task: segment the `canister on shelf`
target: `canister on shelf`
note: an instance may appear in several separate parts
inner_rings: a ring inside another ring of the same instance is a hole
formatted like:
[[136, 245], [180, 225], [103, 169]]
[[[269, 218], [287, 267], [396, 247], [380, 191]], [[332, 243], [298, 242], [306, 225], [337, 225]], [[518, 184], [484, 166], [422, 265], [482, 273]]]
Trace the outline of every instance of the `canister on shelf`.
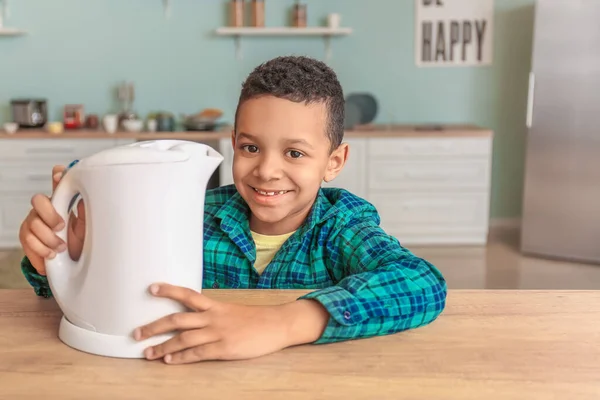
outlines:
[[252, 26], [257, 27], [265, 27], [265, 7], [264, 0], [252, 0]]
[[244, 24], [244, 0], [230, 0], [230, 26], [235, 27], [242, 27]]
[[306, 27], [307, 25], [306, 4], [301, 4], [297, 2], [294, 6], [293, 9], [293, 26], [296, 27]]

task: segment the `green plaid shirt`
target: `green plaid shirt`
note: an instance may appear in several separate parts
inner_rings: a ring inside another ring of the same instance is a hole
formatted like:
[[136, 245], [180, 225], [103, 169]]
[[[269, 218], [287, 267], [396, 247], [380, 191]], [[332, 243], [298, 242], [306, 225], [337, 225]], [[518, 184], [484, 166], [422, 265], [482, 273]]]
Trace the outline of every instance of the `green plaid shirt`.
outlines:
[[[445, 307], [447, 289], [445, 279], [434, 266], [402, 247], [397, 239], [385, 233], [379, 226], [379, 215], [370, 203], [342, 189], [322, 188], [306, 221], [283, 245], [260, 276], [253, 266], [256, 256], [255, 246], [249, 228], [249, 208], [232, 184], [207, 191], [205, 205], [204, 240], [204, 288], [251, 289], [315, 289], [301, 298], [318, 300], [329, 312], [331, 317], [323, 334], [316, 343], [324, 343], [389, 334], [425, 325], [435, 320]], [[25, 257], [22, 264], [24, 274], [39, 296], [51, 296], [46, 278], [37, 274]]]

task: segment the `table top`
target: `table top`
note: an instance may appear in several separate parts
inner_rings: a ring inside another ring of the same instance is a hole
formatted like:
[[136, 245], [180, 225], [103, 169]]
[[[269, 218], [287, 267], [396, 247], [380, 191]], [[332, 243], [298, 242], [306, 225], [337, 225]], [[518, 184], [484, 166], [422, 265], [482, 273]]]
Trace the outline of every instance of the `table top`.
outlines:
[[[170, 365], [157, 361], [118, 359], [90, 355], [67, 347], [56, 336], [61, 313], [54, 300], [39, 298], [28, 290], [0, 290], [0, 398], [97, 399], [179, 399], [194, 395], [202, 399], [374, 399], [416, 398], [421, 399], [600, 399], [600, 291], [449, 291], [446, 311], [431, 325], [393, 335], [326, 345], [304, 345], [252, 360]], [[207, 295], [218, 300], [252, 304], [281, 304], [295, 299], [305, 291], [237, 290], [205, 290]]]

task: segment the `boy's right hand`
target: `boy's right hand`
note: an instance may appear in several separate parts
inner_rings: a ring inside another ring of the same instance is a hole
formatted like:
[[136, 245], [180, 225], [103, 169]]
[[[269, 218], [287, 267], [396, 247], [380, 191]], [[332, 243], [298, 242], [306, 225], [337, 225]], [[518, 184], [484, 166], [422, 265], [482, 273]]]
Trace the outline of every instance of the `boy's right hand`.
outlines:
[[[44, 258], [53, 259], [57, 253], [67, 249], [66, 243], [55, 234], [62, 229], [67, 222], [62, 219], [53, 206], [49, 197], [43, 194], [37, 194], [32, 197], [31, 203], [33, 207], [23, 222], [20, 228], [19, 238], [26, 256], [39, 274], [46, 275]], [[81, 254], [85, 233], [85, 211], [83, 201], [79, 201], [77, 209], [78, 218], [72, 212], [67, 232], [68, 251], [72, 259], [77, 260]], [[52, 171], [52, 191], [54, 192], [66, 168], [65, 166], [55, 166]]]

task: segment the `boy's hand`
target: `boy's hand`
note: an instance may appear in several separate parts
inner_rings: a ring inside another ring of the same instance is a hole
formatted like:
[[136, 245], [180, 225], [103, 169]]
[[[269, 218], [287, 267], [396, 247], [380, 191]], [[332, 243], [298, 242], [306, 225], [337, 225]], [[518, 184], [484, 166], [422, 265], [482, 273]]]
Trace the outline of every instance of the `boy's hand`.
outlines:
[[178, 301], [194, 311], [172, 314], [135, 330], [134, 336], [136, 340], [143, 340], [155, 335], [175, 331], [181, 331], [177, 335], [161, 344], [146, 349], [146, 358], [152, 360], [162, 358], [169, 364], [179, 364], [210, 360], [235, 360], [253, 358], [275, 352], [290, 346], [313, 342], [319, 338], [326, 326], [329, 318], [328, 312], [317, 301], [303, 300], [277, 306], [250, 306], [218, 302], [190, 289], [165, 284], [151, 286], [151, 291], [154, 295]]
[[[64, 228], [65, 221], [59, 215], [52, 205], [50, 198], [43, 194], [37, 194], [32, 197], [31, 203], [33, 207], [20, 227], [19, 238], [25, 254], [39, 274], [46, 275], [44, 258], [54, 258], [57, 253], [67, 249], [66, 243], [59, 238], [56, 233]], [[68, 231], [69, 253], [73, 259], [78, 259], [82, 249], [85, 230], [85, 212], [82, 200], [78, 205], [78, 217], [72, 216], [72, 222], [69, 227]], [[66, 167], [62, 166], [54, 166], [52, 172], [52, 192], [56, 189]]]

